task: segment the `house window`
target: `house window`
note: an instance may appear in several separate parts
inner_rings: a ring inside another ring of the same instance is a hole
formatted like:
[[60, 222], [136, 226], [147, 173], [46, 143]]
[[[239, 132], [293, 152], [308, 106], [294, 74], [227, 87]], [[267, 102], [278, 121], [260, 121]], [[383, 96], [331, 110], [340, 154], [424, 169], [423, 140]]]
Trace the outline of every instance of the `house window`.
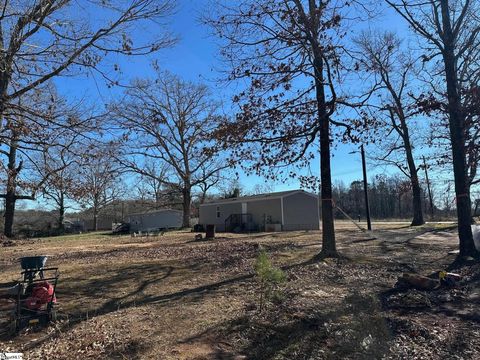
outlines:
[[220, 218], [221, 215], [219, 206], [217, 206], [216, 211], [216, 217], [219, 218]]

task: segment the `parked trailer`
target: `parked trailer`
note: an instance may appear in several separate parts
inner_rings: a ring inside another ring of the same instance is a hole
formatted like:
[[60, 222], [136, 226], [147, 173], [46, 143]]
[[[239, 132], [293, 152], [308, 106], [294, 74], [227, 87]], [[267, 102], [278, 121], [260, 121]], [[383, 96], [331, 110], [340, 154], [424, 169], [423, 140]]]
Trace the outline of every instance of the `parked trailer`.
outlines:
[[182, 227], [183, 215], [181, 211], [170, 209], [163, 209], [144, 213], [133, 214], [129, 215], [130, 231], [135, 233], [140, 232], [146, 232], [170, 229], [177, 229]]

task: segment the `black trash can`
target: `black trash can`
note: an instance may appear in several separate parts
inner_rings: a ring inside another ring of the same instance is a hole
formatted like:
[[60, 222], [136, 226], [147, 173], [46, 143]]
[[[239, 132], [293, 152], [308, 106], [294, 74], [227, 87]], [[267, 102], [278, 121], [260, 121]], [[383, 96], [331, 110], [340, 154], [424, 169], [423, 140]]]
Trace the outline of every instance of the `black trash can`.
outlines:
[[201, 232], [205, 231], [204, 226], [201, 224], [195, 224], [193, 227], [193, 231], [196, 232]]
[[205, 237], [206, 239], [210, 239], [215, 238], [215, 225], [209, 224], [210, 225], [206, 225], [206, 233]]

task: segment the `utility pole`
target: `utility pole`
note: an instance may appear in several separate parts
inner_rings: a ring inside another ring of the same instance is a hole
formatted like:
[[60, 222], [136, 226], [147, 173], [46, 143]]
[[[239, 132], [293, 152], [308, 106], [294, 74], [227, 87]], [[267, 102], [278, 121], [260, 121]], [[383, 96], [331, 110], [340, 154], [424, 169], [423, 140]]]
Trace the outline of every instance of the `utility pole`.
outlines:
[[364, 148], [363, 144], [362, 143], [361, 148], [362, 165], [363, 171], [363, 181], [364, 185], [365, 203], [366, 210], [367, 224], [367, 228], [368, 230], [372, 230], [371, 222], [369, 205], [368, 192], [368, 186], [367, 177], [366, 164]]
[[423, 161], [426, 179], [427, 186], [429, 199], [430, 207], [430, 211], [431, 217], [433, 220], [434, 214], [433, 201], [428, 174], [426, 163], [425, 156], [423, 156]]

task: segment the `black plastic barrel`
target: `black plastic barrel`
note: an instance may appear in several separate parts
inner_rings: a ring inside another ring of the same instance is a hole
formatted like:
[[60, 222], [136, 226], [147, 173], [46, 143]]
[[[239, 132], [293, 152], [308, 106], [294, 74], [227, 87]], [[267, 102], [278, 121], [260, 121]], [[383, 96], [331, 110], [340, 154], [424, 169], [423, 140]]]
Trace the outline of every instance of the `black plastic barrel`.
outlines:
[[206, 226], [206, 234], [205, 238], [208, 239], [216, 238], [215, 237], [215, 232], [216, 228], [215, 225], [211, 224], [207, 225]]

